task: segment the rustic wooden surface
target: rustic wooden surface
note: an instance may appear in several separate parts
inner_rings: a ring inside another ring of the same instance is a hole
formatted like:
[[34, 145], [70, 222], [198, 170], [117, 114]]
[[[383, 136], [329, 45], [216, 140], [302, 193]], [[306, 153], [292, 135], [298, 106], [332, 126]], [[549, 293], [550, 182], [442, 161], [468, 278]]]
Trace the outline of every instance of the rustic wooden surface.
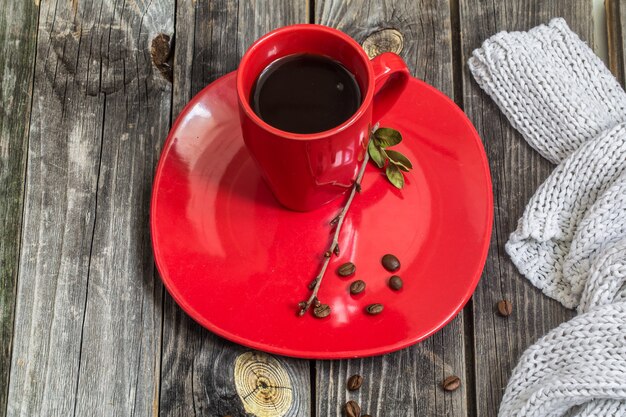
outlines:
[[1, 226], [0, 231], [0, 416], [4, 415], [6, 409], [12, 345], [18, 263], [21, 230], [26, 156], [32, 96], [33, 70], [37, 32], [37, 19], [39, 10], [33, 2], [19, 2], [13, 7], [3, 7], [0, 11], [0, 222]]
[[[455, 374], [465, 380], [465, 345], [463, 315], [461, 314], [440, 332], [422, 343], [402, 351], [381, 357], [336, 361], [317, 361], [316, 366], [316, 409], [319, 416], [330, 416], [341, 415], [341, 408], [346, 401], [354, 399], [360, 403], [363, 411], [375, 416], [427, 416], [446, 415], [467, 416], [467, 386], [452, 393], [444, 393], [438, 385], [448, 375]], [[372, 52], [383, 52], [387, 50], [400, 53], [409, 66], [413, 74], [435, 86], [449, 96], [454, 98], [452, 41], [451, 32], [451, 9], [448, 0], [429, 0], [421, 2], [418, 8], [414, 0], [369, 0], [357, 2], [348, 2], [341, 0], [317, 0], [315, 7], [315, 22], [337, 28], [347, 33], [366, 47], [366, 51], [370, 52], [370, 45], [381, 45]], [[352, 374], [362, 374], [365, 380], [363, 388], [356, 393], [348, 393], [345, 389], [345, 382]]]
[[[472, 50], [498, 30], [524, 30], [560, 15], [592, 45], [591, 0], [381, 0], [176, 0], [71, 0], [11, 1], [0, 13], [0, 181], [0, 376], [0, 417], [7, 416], [315, 416], [338, 416], [346, 399], [357, 399], [371, 416], [495, 416], [508, 376], [524, 348], [573, 314], [545, 297], [518, 274], [503, 251], [504, 244], [530, 196], [553, 167], [528, 147], [470, 76], [465, 63]], [[306, 361], [268, 355], [227, 342], [196, 325], [166, 294], [153, 264], [148, 227], [149, 196], [155, 166], [169, 127], [186, 102], [205, 85], [235, 68], [247, 45], [270, 29], [296, 22], [316, 22], [336, 27], [354, 36], [372, 54], [388, 50], [400, 52], [415, 75], [438, 87], [464, 108], [484, 140], [494, 181], [495, 224], [487, 266], [474, 298], [451, 324], [423, 343], [393, 354], [360, 360]], [[609, 65], [623, 82], [626, 8], [617, 0], [607, 1]], [[494, 314], [495, 303], [503, 297], [512, 300], [515, 312], [506, 320]], [[462, 377], [461, 390], [447, 394], [438, 385], [450, 373]], [[366, 379], [359, 393], [348, 394], [343, 387], [352, 373], [362, 374]]]
[[[177, 115], [186, 103], [206, 85], [221, 76], [236, 69], [240, 58], [251, 43], [266, 32], [283, 25], [307, 22], [309, 10], [305, 1], [271, 0], [255, 2], [233, 0], [211, 1], [177, 1], [174, 65], [173, 118]], [[174, 416], [241, 416], [251, 409], [243, 407], [249, 403], [239, 400], [234, 370], [237, 359], [247, 351], [243, 348], [218, 337], [199, 326], [180, 309], [167, 294], [164, 304], [164, 318], [160, 408], [161, 415]], [[281, 367], [290, 379], [291, 399], [286, 416], [309, 416], [311, 407], [310, 368], [309, 361], [280, 358]], [[245, 399], [259, 398], [258, 404], [263, 416], [282, 415], [267, 413], [288, 388], [279, 388], [276, 394], [260, 397], [242, 395]], [[260, 377], [251, 382], [259, 385], [258, 394], [270, 393], [273, 388], [264, 388]], [[260, 365], [261, 372], [269, 368]], [[267, 408], [261, 406], [263, 400]]]
[[155, 276], [148, 229], [148, 210], [151, 182], [161, 143], [169, 128], [171, 84], [153, 69], [149, 50], [150, 40], [158, 33], [174, 34], [174, 0], [156, 0], [148, 2], [64, 2], [44, 1], [40, 4], [32, 111], [28, 149], [24, 218], [19, 266], [18, 289], [7, 414], [24, 416], [149, 415], [158, 407], [162, 286]]
[[606, 0], [607, 23], [609, 60], [609, 67], [623, 86], [626, 84], [626, 54], [624, 53], [626, 44], [626, 4], [622, 4], [621, 0]]
[[[465, 66], [463, 72], [463, 108], [475, 125], [484, 142], [492, 174], [494, 197], [494, 226], [489, 254], [483, 276], [473, 297], [473, 321], [476, 415], [483, 417], [496, 416], [502, 395], [512, 369], [525, 349], [549, 330], [573, 316], [573, 312], [565, 308], [555, 301], [546, 297], [519, 274], [503, 249], [509, 234], [514, 230], [528, 200], [554, 167], [531, 148], [511, 126], [494, 103], [476, 84]], [[564, 17], [572, 29], [591, 45], [593, 29], [591, 17], [591, 2], [583, 0], [534, 1], [530, 0], [504, 0], [496, 3], [482, 0], [466, 0], [461, 2], [460, 13], [462, 62], [467, 62], [473, 50], [492, 34], [502, 30], [525, 30], [559, 16]], [[494, 313], [496, 303], [503, 298], [513, 303], [513, 314], [505, 319]]]

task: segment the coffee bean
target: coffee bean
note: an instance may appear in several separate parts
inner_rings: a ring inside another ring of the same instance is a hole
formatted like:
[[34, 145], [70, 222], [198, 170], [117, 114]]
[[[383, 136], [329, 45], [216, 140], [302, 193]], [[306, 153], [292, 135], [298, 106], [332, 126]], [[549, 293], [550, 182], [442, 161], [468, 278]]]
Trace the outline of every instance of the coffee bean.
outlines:
[[324, 318], [331, 314], [331, 310], [328, 304], [321, 304], [320, 305], [314, 308], [313, 313], [315, 317], [320, 318]]
[[381, 262], [384, 268], [388, 271], [393, 272], [397, 271], [400, 267], [400, 262], [397, 257], [391, 254], [387, 254], [382, 257], [382, 258]]
[[342, 277], [347, 277], [354, 274], [356, 269], [356, 267], [352, 262], [348, 262], [341, 265], [337, 268], [337, 274]]
[[500, 300], [497, 304], [497, 310], [500, 315], [504, 317], [508, 317], [512, 314], [512, 310], [513, 308], [511, 302], [507, 300]]
[[357, 374], [355, 374], [350, 377], [347, 382], [347, 389], [351, 391], [358, 390], [361, 386], [363, 381], [363, 377]]
[[356, 295], [364, 291], [364, 290], [366, 286], [365, 282], [361, 280], [358, 280], [353, 282], [350, 286], [350, 293], [354, 295]]
[[461, 385], [461, 381], [459, 377], [454, 375], [451, 375], [444, 379], [442, 383], [442, 388], [446, 391], [453, 391], [457, 390], [460, 386]]
[[390, 288], [396, 291], [400, 290], [403, 286], [403, 282], [401, 278], [397, 275], [393, 275], [389, 280], [388, 284]]
[[346, 403], [344, 407], [346, 417], [361, 417], [361, 409], [357, 402], [356, 402], [352, 400]]
[[375, 304], [371, 304], [366, 307], [366, 312], [371, 315], [375, 315], [379, 314], [383, 311], [384, 307], [382, 304], [376, 303]]

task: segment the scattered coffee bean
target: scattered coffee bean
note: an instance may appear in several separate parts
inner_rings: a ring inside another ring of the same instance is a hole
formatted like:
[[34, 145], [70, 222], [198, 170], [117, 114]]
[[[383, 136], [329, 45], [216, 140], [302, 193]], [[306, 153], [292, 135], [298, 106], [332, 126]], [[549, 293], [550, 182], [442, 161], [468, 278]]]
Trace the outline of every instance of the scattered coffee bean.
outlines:
[[397, 271], [400, 267], [400, 262], [397, 257], [391, 254], [387, 254], [382, 257], [382, 258], [381, 262], [384, 268], [388, 271], [393, 272]]
[[366, 286], [365, 282], [361, 280], [358, 280], [353, 282], [350, 286], [350, 293], [354, 295], [356, 295], [364, 291], [364, 290]]
[[371, 304], [366, 307], [366, 312], [371, 315], [375, 315], [379, 314], [383, 311], [384, 307], [382, 304], [376, 303], [375, 304]]
[[497, 310], [500, 315], [504, 317], [509, 317], [512, 313], [512, 305], [510, 301], [506, 300], [500, 300], [497, 304]]
[[355, 273], [356, 267], [352, 262], [346, 262], [338, 267], [337, 272], [338, 275], [342, 277], [347, 277], [352, 275]]
[[347, 382], [347, 388], [349, 391], [353, 391], [358, 390], [361, 386], [363, 381], [363, 377], [357, 374], [355, 374], [350, 377]]
[[396, 275], [394, 275], [389, 279], [388, 284], [390, 288], [396, 291], [400, 290], [403, 286], [403, 282], [401, 278]]
[[442, 387], [445, 391], [449, 391], [449, 392], [457, 390], [460, 386], [461, 385], [461, 381], [459, 377], [454, 375], [451, 375], [444, 379], [442, 383]]
[[318, 318], [324, 318], [331, 314], [331, 310], [328, 304], [321, 304], [320, 305], [315, 307], [313, 311], [314, 316]]
[[347, 417], [361, 417], [361, 409], [357, 402], [352, 400], [350, 400], [345, 404], [344, 408], [346, 416]]

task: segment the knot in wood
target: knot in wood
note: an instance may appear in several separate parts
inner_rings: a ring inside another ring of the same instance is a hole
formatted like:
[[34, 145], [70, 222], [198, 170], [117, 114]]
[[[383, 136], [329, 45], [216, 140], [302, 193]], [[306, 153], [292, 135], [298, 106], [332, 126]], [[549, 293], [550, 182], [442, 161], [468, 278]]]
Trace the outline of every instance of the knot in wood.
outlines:
[[404, 40], [402, 33], [395, 29], [389, 28], [380, 30], [369, 35], [365, 40], [362, 45], [370, 59], [385, 52], [392, 52], [398, 54], [403, 50]]
[[161, 33], [152, 39], [150, 49], [151, 56], [153, 64], [167, 81], [172, 82], [173, 80], [173, 69], [172, 65], [173, 57], [173, 43], [168, 35]]
[[236, 358], [234, 370], [234, 376], [237, 393], [243, 404], [246, 412], [258, 417], [283, 417], [289, 410], [293, 401], [291, 380], [285, 368], [278, 360], [271, 356], [258, 352], [246, 352]]

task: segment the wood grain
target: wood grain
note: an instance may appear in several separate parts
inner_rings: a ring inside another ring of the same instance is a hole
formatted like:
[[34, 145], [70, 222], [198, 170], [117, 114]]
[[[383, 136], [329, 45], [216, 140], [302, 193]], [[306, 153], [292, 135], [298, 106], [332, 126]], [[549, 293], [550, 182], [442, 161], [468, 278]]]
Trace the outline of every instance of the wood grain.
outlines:
[[[261, 352], [248, 351], [236, 357], [234, 365], [234, 380], [238, 396], [247, 413], [260, 417], [280, 417], [295, 414], [295, 410], [302, 409], [303, 404], [294, 405], [294, 393], [299, 391], [293, 384], [290, 375], [290, 370], [282, 365], [283, 360]], [[308, 397], [297, 395], [295, 401], [301, 401], [308, 400]]]
[[131, 1], [42, 2], [38, 38], [32, 120], [28, 151], [25, 208], [16, 315], [16, 327], [7, 412], [12, 416], [67, 416], [154, 415], [158, 396], [162, 286], [155, 280], [148, 230], [149, 194], [158, 151], [169, 127], [171, 86], [153, 67], [150, 57], [150, 40], [159, 33], [173, 34], [174, 0]]
[[[341, 415], [341, 409], [347, 400], [354, 399], [361, 405], [363, 412], [376, 416], [467, 416], [467, 390], [465, 370], [464, 327], [463, 318], [461, 314], [444, 329], [420, 344], [393, 354], [372, 358], [336, 361], [318, 361], [316, 365], [316, 416]], [[452, 98], [454, 93], [452, 48], [451, 7], [446, 0], [428, 0], [417, 3], [408, 0], [347, 2], [340, 0], [317, 0], [316, 5], [315, 22], [343, 30], [365, 46], [367, 51], [398, 50], [416, 76], [435, 86]], [[457, 392], [446, 393], [440, 388], [441, 381], [450, 374], [456, 374], [465, 382]], [[364, 378], [363, 388], [354, 393], [348, 393], [345, 388], [346, 380], [353, 374], [361, 374]], [[398, 40], [397, 31], [402, 39]]]
[[[306, 22], [308, 9], [305, 1], [273, 0], [255, 2], [244, 0], [218, 0], [200, 1], [184, 0], [177, 2], [174, 66], [173, 114], [177, 115], [185, 104], [207, 84], [236, 68], [246, 48], [256, 39], [272, 29], [288, 24]], [[164, 306], [164, 323], [160, 412], [164, 416], [227, 416], [238, 417], [248, 415], [236, 387], [234, 372], [236, 359], [249, 350], [218, 337], [199, 326], [180, 309], [170, 297], [166, 295]], [[284, 416], [310, 416], [310, 372], [309, 361], [284, 358], [274, 358], [267, 361], [270, 370], [276, 360], [291, 382], [291, 403]], [[276, 409], [268, 407], [265, 417], [279, 417], [283, 415]]]
[[[483, 417], [496, 416], [503, 392], [511, 372], [522, 352], [542, 335], [562, 322], [572, 317], [573, 313], [542, 294], [517, 272], [503, 248], [509, 234], [514, 230], [527, 202], [537, 188], [554, 168], [529, 147], [520, 135], [512, 128], [493, 102], [475, 83], [465, 65], [472, 51], [491, 35], [503, 30], [525, 30], [558, 16], [564, 17], [572, 29], [592, 46], [591, 2], [584, 0], [570, 1], [508, 0], [496, 2], [481, 0], [460, 0], [461, 45], [463, 68], [463, 97], [464, 109], [475, 125], [484, 142], [492, 173], [495, 210], [495, 223], [488, 260], [482, 279], [474, 296], [474, 337], [476, 388], [476, 415]], [[502, 299], [512, 300], [513, 314], [506, 319], [495, 314], [496, 303]]]
[[0, 13], [0, 223], [2, 227], [0, 231], [0, 416], [5, 416], [7, 399], [12, 345], [20, 236], [22, 217], [27, 141], [29, 129], [36, 44], [37, 23], [39, 8], [35, 2], [25, 1], [1, 8]]
[[606, 9], [608, 44], [609, 66], [612, 72], [623, 86], [626, 84], [625, 63], [626, 56], [624, 52], [624, 48], [626, 44], [626, 5], [620, 4], [620, 0], [605, 0]]

